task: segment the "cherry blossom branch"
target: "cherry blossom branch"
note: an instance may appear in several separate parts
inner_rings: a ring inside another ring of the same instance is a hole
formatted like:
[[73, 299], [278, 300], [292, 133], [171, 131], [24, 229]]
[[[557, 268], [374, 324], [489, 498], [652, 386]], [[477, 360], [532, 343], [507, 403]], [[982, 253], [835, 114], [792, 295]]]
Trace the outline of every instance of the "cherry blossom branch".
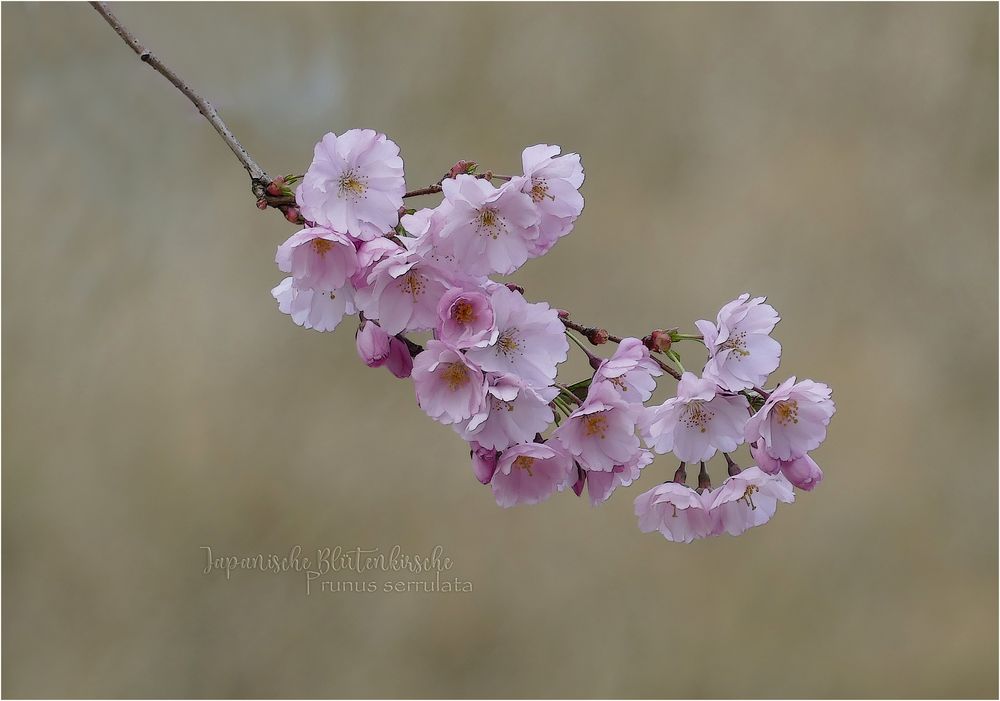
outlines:
[[[604, 328], [598, 327], [590, 327], [571, 321], [568, 317], [568, 313], [564, 314], [560, 313], [559, 317], [563, 324], [569, 329], [576, 331], [585, 337], [592, 345], [600, 345], [608, 341], [618, 344], [622, 343], [622, 338], [618, 336], [608, 333]], [[668, 374], [677, 380], [681, 380], [681, 373], [668, 365], [655, 355], [656, 352], [662, 352], [652, 349], [650, 357]]]
[[456, 165], [435, 184], [404, 193], [402, 197], [407, 198], [440, 193], [443, 191], [442, 184], [445, 179], [454, 178], [459, 174], [472, 174], [478, 179], [510, 181], [513, 176], [495, 174], [490, 171], [480, 174], [472, 173], [476, 166], [475, 162], [459, 161]]

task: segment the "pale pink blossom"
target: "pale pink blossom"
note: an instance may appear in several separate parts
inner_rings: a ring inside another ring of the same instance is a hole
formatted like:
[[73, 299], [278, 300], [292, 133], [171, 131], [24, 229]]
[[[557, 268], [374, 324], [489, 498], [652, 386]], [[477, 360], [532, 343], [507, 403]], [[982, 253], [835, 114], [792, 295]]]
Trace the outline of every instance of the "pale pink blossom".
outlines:
[[501, 450], [513, 444], [532, 441], [537, 434], [546, 430], [553, 421], [553, 413], [549, 403], [559, 390], [554, 387], [536, 389], [526, 385], [514, 375], [489, 373], [487, 377], [487, 397], [480, 410], [465, 423], [455, 425], [457, 432], [467, 441], [474, 441], [483, 447]]
[[647, 450], [640, 450], [633, 459], [622, 465], [616, 465], [611, 472], [594, 471], [585, 473], [588, 494], [591, 504], [595, 506], [607, 500], [618, 486], [627, 487], [640, 477], [641, 470], [652, 462], [654, 458], [653, 454]]
[[524, 181], [522, 189], [532, 200], [540, 216], [538, 227], [539, 235], [532, 243], [531, 256], [539, 256], [547, 252], [558, 239], [570, 232], [575, 221], [582, 211], [584, 204], [583, 196], [578, 192], [585, 178], [579, 155], [574, 153], [559, 156], [560, 146], [540, 144], [525, 149], [522, 154]]
[[712, 535], [715, 528], [715, 521], [709, 510], [706, 495], [684, 485], [673, 482], [665, 482], [637, 496], [634, 501], [634, 508], [640, 530], [644, 532], [660, 532], [668, 541], [689, 543], [694, 540]]
[[496, 326], [496, 341], [486, 348], [472, 348], [468, 350], [469, 358], [487, 371], [501, 373], [511, 373], [521, 378], [525, 383], [539, 387], [551, 386], [557, 374], [557, 365], [565, 361], [568, 354], [568, 343], [563, 326], [556, 311], [544, 303], [527, 303], [521, 294], [502, 285], [495, 285], [491, 294]]
[[275, 260], [282, 272], [291, 274], [296, 287], [308, 289], [327, 290], [341, 289], [358, 270], [357, 252], [353, 243], [347, 236], [319, 227], [309, 227], [296, 232], [277, 248]]
[[635, 460], [641, 449], [635, 430], [641, 407], [624, 400], [609, 382], [591, 383], [586, 400], [552, 434], [588, 472], [601, 471], [612, 472], [617, 465], [624, 465]]
[[624, 338], [612, 356], [600, 364], [593, 377], [593, 382], [609, 381], [626, 400], [639, 403], [647, 401], [651, 396], [656, 386], [654, 378], [663, 374], [662, 370], [650, 356], [649, 351], [638, 338]]
[[390, 336], [376, 323], [366, 320], [358, 331], [356, 337], [356, 349], [361, 360], [369, 367], [379, 367], [385, 363], [389, 355], [390, 349]]
[[485, 399], [486, 391], [485, 379], [480, 369], [468, 361], [464, 354], [437, 340], [430, 340], [423, 351], [414, 358], [412, 377], [419, 406], [432, 418], [444, 424], [451, 424], [469, 419], [480, 410]]
[[782, 474], [769, 475], [755, 466], [743, 470], [737, 474], [728, 478], [719, 488], [711, 492], [712, 501], [711, 510], [716, 522], [715, 533], [727, 532], [731, 535], [739, 535], [750, 528], [766, 523], [775, 513], [777, 502], [789, 503], [794, 501], [794, 492], [792, 486]]
[[409, 330], [426, 330], [434, 328], [438, 323], [437, 306], [449, 285], [449, 279], [446, 273], [421, 257], [416, 251], [402, 250], [381, 260], [374, 267], [368, 278], [369, 286], [357, 292], [357, 304], [367, 317], [378, 321], [388, 334], [393, 335]]
[[393, 241], [383, 236], [369, 241], [360, 242], [357, 247], [357, 253], [358, 269], [352, 277], [350, 282], [356, 291], [369, 287], [368, 278], [376, 264], [385, 258], [402, 251], [401, 247]]
[[534, 504], [544, 501], [557, 492], [570, 485], [574, 477], [573, 462], [569, 455], [557, 445], [534, 443], [522, 443], [508, 448], [501, 453], [497, 461], [497, 466], [492, 478], [492, 491], [498, 505], [505, 508], [520, 504]]
[[789, 461], [778, 460], [768, 455], [766, 451], [751, 445], [751, 454], [762, 471], [768, 474], [776, 474], [780, 472], [796, 487], [805, 491], [810, 491], [823, 480], [823, 473], [815, 461], [807, 454]]
[[470, 455], [473, 472], [478, 480], [485, 485], [490, 483], [495, 472], [499, 455], [496, 450], [484, 448], [475, 442], [470, 442]]
[[346, 314], [353, 314], [357, 311], [353, 303], [351, 287], [345, 287], [338, 290], [317, 290], [298, 288], [294, 285], [292, 277], [287, 277], [271, 291], [273, 297], [277, 300], [280, 311], [291, 316], [294, 323], [305, 328], [323, 332], [334, 330]]
[[762, 407], [745, 425], [745, 438], [748, 443], [755, 443], [772, 457], [784, 461], [794, 460], [817, 448], [826, 437], [827, 427], [835, 410], [830, 388], [824, 384], [806, 380], [797, 383], [794, 375], [772, 391]]
[[669, 399], [660, 406], [646, 408], [640, 424], [640, 429], [647, 446], [661, 454], [672, 452], [683, 462], [696, 462], [709, 460], [717, 451], [730, 452], [743, 442], [743, 430], [749, 416], [747, 399], [741, 395], [731, 396], [721, 395], [714, 381], [706, 378], [699, 378], [692, 373], [685, 372], [678, 384], [676, 397]]
[[472, 275], [483, 275], [491, 273], [508, 274], [520, 267], [529, 257], [532, 243], [537, 237], [539, 216], [529, 196], [520, 191], [524, 180], [516, 178], [497, 188], [486, 180], [469, 175], [460, 175], [453, 179], [446, 179], [442, 184], [444, 196], [451, 208], [439, 235], [462, 268]]
[[315, 147], [313, 160], [296, 192], [296, 200], [305, 219], [362, 240], [374, 239], [392, 230], [398, 221], [398, 210], [402, 206], [405, 189], [403, 165], [398, 146], [384, 135], [369, 129], [352, 129], [339, 136], [328, 132]]
[[702, 332], [709, 356], [702, 375], [712, 379], [725, 389], [734, 392], [763, 384], [770, 373], [778, 367], [781, 351], [781, 345], [769, 335], [780, 319], [774, 308], [764, 303], [765, 297], [751, 298], [745, 293], [723, 307], [718, 313], [716, 323], [704, 320], [697, 321], [696, 326]]
[[438, 316], [437, 337], [455, 348], [485, 347], [496, 342], [498, 335], [492, 301], [487, 293], [481, 289], [467, 289], [463, 287], [456, 287], [447, 291], [440, 299], [437, 310]]

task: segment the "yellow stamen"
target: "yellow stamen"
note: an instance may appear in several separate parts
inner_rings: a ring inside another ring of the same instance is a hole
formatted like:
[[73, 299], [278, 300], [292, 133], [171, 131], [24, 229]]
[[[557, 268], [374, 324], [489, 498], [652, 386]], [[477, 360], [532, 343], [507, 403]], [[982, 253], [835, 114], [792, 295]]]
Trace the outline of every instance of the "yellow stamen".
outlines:
[[453, 392], [466, 385], [469, 381], [468, 370], [466, 366], [460, 363], [452, 363], [442, 372], [441, 376], [446, 382], [449, 388]]
[[606, 418], [600, 414], [595, 414], [585, 417], [585, 434], [588, 436], [599, 435], [601, 439], [604, 439], [608, 427], [608, 423]]
[[312, 246], [315, 252], [321, 256], [322, 256], [333, 248], [333, 243], [328, 240], [320, 238], [312, 239]]
[[475, 321], [475, 311], [472, 304], [465, 300], [460, 300], [452, 307], [452, 318], [460, 324], [467, 325]]
[[529, 477], [533, 477], [531, 469], [536, 459], [528, 456], [519, 456], [513, 463], [513, 468], [523, 469], [528, 473]]
[[775, 404], [774, 410], [778, 417], [779, 424], [784, 425], [791, 423], [798, 423], [798, 405], [797, 400], [791, 400], [789, 401], [782, 401]]

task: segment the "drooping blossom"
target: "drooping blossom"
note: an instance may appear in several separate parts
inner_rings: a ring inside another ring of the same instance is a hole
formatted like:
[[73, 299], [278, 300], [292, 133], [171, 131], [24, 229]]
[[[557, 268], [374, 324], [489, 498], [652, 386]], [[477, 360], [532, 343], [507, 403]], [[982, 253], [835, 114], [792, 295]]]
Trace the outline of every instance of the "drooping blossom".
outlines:
[[650, 356], [649, 351], [640, 339], [624, 337], [612, 357], [602, 362], [593, 376], [593, 382], [608, 380], [626, 400], [633, 402], [644, 402], [650, 398], [656, 386], [656, 382], [653, 378], [662, 375], [663, 371]]
[[568, 344], [564, 327], [558, 317], [558, 312], [545, 303], [528, 303], [521, 294], [502, 285], [496, 285], [491, 293], [496, 329], [496, 341], [486, 348], [470, 348], [467, 353], [471, 360], [487, 371], [499, 373], [510, 373], [519, 376], [525, 383], [539, 387], [551, 386], [557, 374], [557, 365], [565, 361], [568, 354]]
[[487, 377], [487, 396], [480, 410], [464, 424], [455, 424], [456, 431], [467, 441], [474, 441], [486, 448], [502, 450], [516, 443], [529, 442], [538, 434], [546, 430], [553, 421], [553, 413], [549, 403], [559, 391], [556, 387], [532, 388], [513, 375], [490, 373]]
[[313, 160], [296, 192], [296, 200], [304, 219], [363, 240], [374, 239], [392, 230], [397, 223], [405, 187], [402, 162], [398, 146], [384, 135], [369, 129], [352, 129], [339, 136], [328, 132], [315, 147]]
[[780, 319], [774, 308], [764, 303], [765, 297], [750, 298], [749, 294], [745, 293], [724, 306], [718, 313], [716, 323], [705, 320], [696, 321], [696, 326], [702, 332], [709, 356], [702, 376], [712, 379], [725, 389], [734, 392], [763, 384], [769, 374], [777, 368], [780, 360], [781, 345], [769, 335]]
[[584, 204], [583, 198], [579, 191], [585, 177], [579, 155], [574, 153], [558, 156], [561, 150], [559, 146], [540, 144], [523, 149], [522, 158], [524, 181], [522, 191], [529, 195], [540, 215], [538, 236], [532, 243], [532, 256], [539, 256], [547, 252], [558, 239], [570, 232], [575, 221], [582, 211]]
[[708, 461], [717, 451], [730, 452], [743, 442], [744, 427], [749, 416], [747, 399], [741, 395], [729, 396], [719, 394], [717, 384], [712, 379], [700, 378], [686, 371], [677, 385], [677, 395], [658, 406], [646, 408], [639, 427], [647, 446], [661, 454], [672, 452], [683, 462]]
[[625, 401], [609, 382], [591, 383], [586, 400], [552, 434], [580, 464], [589, 473], [597, 471], [612, 472], [617, 465], [625, 465], [636, 459], [641, 450], [639, 438], [634, 434], [641, 407]]
[[369, 287], [368, 278], [376, 264], [385, 258], [401, 251], [401, 247], [389, 238], [380, 237], [369, 241], [360, 242], [357, 248], [358, 269], [351, 279], [351, 283], [355, 290], [361, 290]]
[[351, 287], [346, 286], [338, 290], [317, 290], [297, 288], [293, 283], [293, 277], [285, 277], [271, 292], [273, 297], [277, 300], [280, 311], [291, 316], [294, 323], [305, 328], [323, 332], [332, 331], [337, 327], [345, 314], [353, 314], [356, 310], [353, 303]]
[[444, 424], [451, 424], [468, 419], [478, 412], [485, 398], [486, 390], [485, 378], [479, 368], [468, 361], [465, 355], [437, 340], [430, 340], [423, 351], [415, 357], [411, 375], [415, 388], [418, 404], [432, 418]]
[[438, 316], [437, 337], [455, 348], [485, 347], [496, 342], [498, 333], [495, 323], [493, 305], [489, 295], [481, 289], [467, 289], [463, 287], [454, 287], [446, 292], [439, 301], [437, 311]]
[[826, 437], [827, 427], [835, 410], [830, 388], [826, 385], [809, 380], [798, 381], [792, 376], [772, 391], [762, 407], [745, 425], [745, 437], [748, 443], [755, 443], [769, 455], [778, 460], [789, 461], [802, 456], [818, 447]]
[[394, 336], [389, 338], [389, 354], [385, 361], [385, 365], [395, 377], [402, 379], [411, 376], [413, 365], [413, 359], [409, 349], [405, 343], [398, 337]]
[[529, 257], [533, 242], [537, 237], [539, 216], [529, 196], [520, 191], [524, 180], [517, 177], [497, 188], [486, 180], [469, 175], [460, 175], [453, 179], [445, 179], [442, 184], [444, 196], [451, 208], [439, 235], [460, 266], [472, 275], [483, 275], [491, 273], [509, 274], [524, 264]]
[[409, 330], [431, 330], [438, 324], [437, 305], [448, 288], [448, 278], [444, 272], [421, 257], [417, 252], [402, 250], [381, 260], [374, 267], [368, 278], [369, 286], [357, 292], [357, 305], [368, 318], [377, 319], [388, 334], [393, 335]]
[[390, 349], [390, 337], [377, 323], [367, 320], [362, 323], [356, 336], [356, 347], [359, 357], [367, 366], [372, 368], [379, 367], [385, 363], [389, 355]]
[[591, 504], [595, 506], [607, 500], [617, 487], [621, 486], [625, 487], [629, 486], [640, 477], [641, 470], [650, 464], [654, 458], [653, 454], [647, 450], [640, 450], [633, 459], [622, 465], [617, 465], [609, 472], [596, 471], [586, 472], [585, 475], [588, 494]]
[[473, 472], [478, 480], [485, 485], [490, 483], [496, 469], [499, 454], [496, 450], [484, 448], [475, 442], [470, 442], [470, 455]]
[[682, 484], [667, 481], [637, 496], [634, 501], [634, 507], [640, 531], [648, 533], [656, 531], [669, 541], [689, 543], [694, 540], [712, 535], [715, 528], [715, 523], [706, 498], [707, 492], [701, 493]]
[[735, 475], [729, 477], [719, 488], [711, 492], [712, 498], [711, 511], [716, 521], [716, 531], [738, 536], [750, 528], [766, 523], [775, 513], [777, 502], [789, 503], [794, 501], [794, 493], [791, 483], [781, 474], [769, 475], [755, 466], [744, 469]]
[[509, 447], [500, 454], [491, 482], [493, 494], [498, 505], [505, 508], [520, 504], [534, 504], [544, 501], [570, 484], [575, 477], [572, 458], [557, 445], [534, 443], [523, 443]]
[[358, 259], [354, 244], [347, 236], [319, 227], [307, 227], [295, 233], [277, 248], [275, 260], [280, 270], [292, 276], [296, 287], [308, 289], [327, 290], [337, 290], [345, 286], [348, 281], [358, 268]]
[[776, 474], [780, 472], [796, 487], [805, 491], [810, 491], [823, 480], [823, 473], [816, 462], [807, 454], [789, 461], [778, 460], [772, 457], [764, 450], [751, 445], [751, 454], [760, 470], [768, 474]]

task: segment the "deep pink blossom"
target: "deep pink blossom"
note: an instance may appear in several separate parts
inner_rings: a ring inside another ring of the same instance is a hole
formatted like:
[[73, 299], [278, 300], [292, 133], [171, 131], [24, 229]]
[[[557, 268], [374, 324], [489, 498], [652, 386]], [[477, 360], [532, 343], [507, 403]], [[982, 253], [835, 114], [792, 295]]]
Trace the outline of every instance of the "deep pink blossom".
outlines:
[[496, 450], [484, 448], [475, 442], [470, 442], [470, 454], [473, 471], [476, 477], [481, 483], [485, 485], [490, 483], [495, 472], [499, 455]]
[[568, 343], [563, 326], [556, 311], [544, 303], [528, 303], [520, 293], [513, 291], [502, 285], [494, 285], [491, 295], [495, 318], [496, 341], [486, 348], [473, 348], [468, 350], [468, 357], [487, 371], [518, 375], [525, 383], [538, 387], [551, 386], [556, 376], [558, 364], [566, 360], [568, 353]]
[[339, 136], [328, 132], [315, 147], [313, 160], [296, 192], [296, 199], [304, 219], [363, 240], [373, 239], [391, 231], [398, 221], [398, 210], [402, 206], [405, 189], [403, 165], [398, 146], [384, 135], [368, 129], [352, 129]]
[[496, 503], [505, 508], [520, 504], [533, 504], [541, 502], [570, 485], [575, 476], [572, 458], [557, 445], [533, 443], [522, 443], [508, 448], [500, 454], [491, 484]]
[[558, 388], [552, 387], [535, 389], [525, 384], [514, 375], [489, 373], [487, 377], [487, 397], [480, 410], [465, 423], [455, 425], [457, 432], [467, 441], [474, 441], [486, 448], [504, 449], [515, 443], [529, 442], [538, 434], [545, 431], [553, 420], [553, 413], [549, 403], [558, 392]]
[[369, 286], [357, 292], [357, 305], [369, 319], [377, 319], [388, 334], [393, 335], [409, 330], [432, 330], [438, 323], [437, 305], [447, 289], [449, 282], [447, 274], [421, 257], [416, 251], [402, 250], [381, 260], [374, 267], [368, 278]]
[[728, 478], [719, 488], [711, 492], [712, 499], [711, 510], [716, 522], [715, 529], [717, 533], [726, 532], [732, 535], [739, 535], [750, 528], [764, 524], [774, 515], [778, 501], [789, 503], [794, 501], [794, 493], [791, 485], [782, 474], [769, 475], [755, 466], [743, 470], [737, 474]]
[[439, 301], [437, 311], [438, 316], [437, 337], [455, 348], [486, 347], [496, 342], [498, 335], [492, 301], [489, 295], [481, 289], [467, 289], [463, 287], [454, 287], [446, 292]]
[[827, 427], [835, 410], [828, 385], [808, 380], [797, 382], [794, 375], [773, 390], [761, 409], [746, 423], [745, 436], [748, 443], [755, 443], [772, 457], [784, 461], [793, 460], [818, 447], [826, 437]]
[[765, 297], [751, 298], [745, 293], [723, 307], [718, 314], [716, 323], [704, 320], [697, 321], [696, 325], [703, 335], [709, 356], [702, 376], [712, 379], [725, 389], [733, 392], [763, 384], [769, 374], [777, 368], [780, 360], [781, 345], [769, 335], [780, 319], [773, 307], [764, 303]]
[[423, 351], [415, 357], [412, 373], [418, 404], [432, 418], [444, 424], [451, 424], [468, 419], [480, 410], [485, 399], [486, 389], [485, 379], [480, 369], [468, 361], [465, 355], [436, 340], [430, 340]]
[[629, 486], [640, 477], [641, 470], [652, 462], [654, 458], [653, 454], [647, 450], [640, 450], [633, 459], [622, 465], [616, 465], [610, 472], [594, 471], [585, 473], [588, 493], [591, 504], [595, 506], [607, 500], [617, 487], [621, 486], [625, 487]]
[[627, 401], [642, 403], [650, 398], [656, 386], [656, 382], [653, 378], [662, 375], [663, 371], [650, 356], [649, 351], [638, 338], [623, 338], [612, 357], [602, 362], [593, 376], [593, 382], [609, 381]]
[[634, 508], [641, 532], [660, 532], [668, 541], [689, 543], [694, 540], [712, 535], [715, 528], [715, 521], [709, 510], [706, 495], [684, 485], [673, 482], [665, 482], [637, 496], [634, 501]]
[[271, 291], [273, 297], [277, 300], [280, 311], [291, 316], [294, 323], [305, 328], [323, 332], [334, 330], [346, 314], [356, 313], [352, 298], [352, 291], [349, 286], [336, 290], [314, 290], [295, 287], [292, 277], [287, 277]]
[[744, 427], [749, 417], [747, 399], [741, 395], [729, 396], [719, 394], [717, 385], [710, 379], [696, 377], [693, 373], [685, 372], [678, 384], [677, 395], [658, 406], [647, 408], [640, 424], [640, 429], [647, 445], [658, 453], [672, 452], [683, 462], [707, 461], [718, 451], [730, 452], [743, 442]]
[[764, 472], [768, 474], [782, 473], [794, 486], [805, 491], [810, 491], [823, 480], [823, 473], [817, 464], [808, 454], [789, 461], [784, 461], [773, 458], [764, 450], [751, 445], [751, 453], [757, 465]]
[[514, 179], [497, 188], [486, 180], [467, 175], [460, 175], [453, 179], [447, 179], [442, 183], [443, 193], [451, 209], [439, 235], [462, 268], [470, 274], [481, 275], [492, 273], [509, 274], [518, 268], [528, 259], [533, 242], [537, 237], [539, 216], [529, 196], [520, 191], [523, 179]]
[[531, 199], [539, 214], [538, 235], [531, 245], [531, 256], [539, 256], [547, 252], [558, 239], [570, 232], [575, 221], [582, 211], [584, 204], [583, 196], [578, 192], [585, 178], [579, 155], [574, 153], [559, 156], [560, 146], [540, 144], [525, 149], [522, 154], [522, 162], [524, 177], [522, 189]]
[[355, 246], [347, 236], [319, 227], [309, 227], [296, 232], [278, 247], [275, 259], [280, 271], [292, 275], [296, 287], [308, 289], [327, 290], [337, 290], [345, 286], [348, 281], [358, 268], [358, 261]]
[[636, 459], [641, 449], [635, 430], [641, 407], [624, 400], [609, 382], [591, 383], [586, 400], [552, 434], [575, 458], [585, 470], [612, 472], [616, 466], [627, 464]]
[[413, 359], [409, 349], [405, 343], [397, 337], [394, 336], [389, 339], [389, 354], [385, 361], [385, 365], [395, 377], [402, 379], [410, 377], [413, 369]]

